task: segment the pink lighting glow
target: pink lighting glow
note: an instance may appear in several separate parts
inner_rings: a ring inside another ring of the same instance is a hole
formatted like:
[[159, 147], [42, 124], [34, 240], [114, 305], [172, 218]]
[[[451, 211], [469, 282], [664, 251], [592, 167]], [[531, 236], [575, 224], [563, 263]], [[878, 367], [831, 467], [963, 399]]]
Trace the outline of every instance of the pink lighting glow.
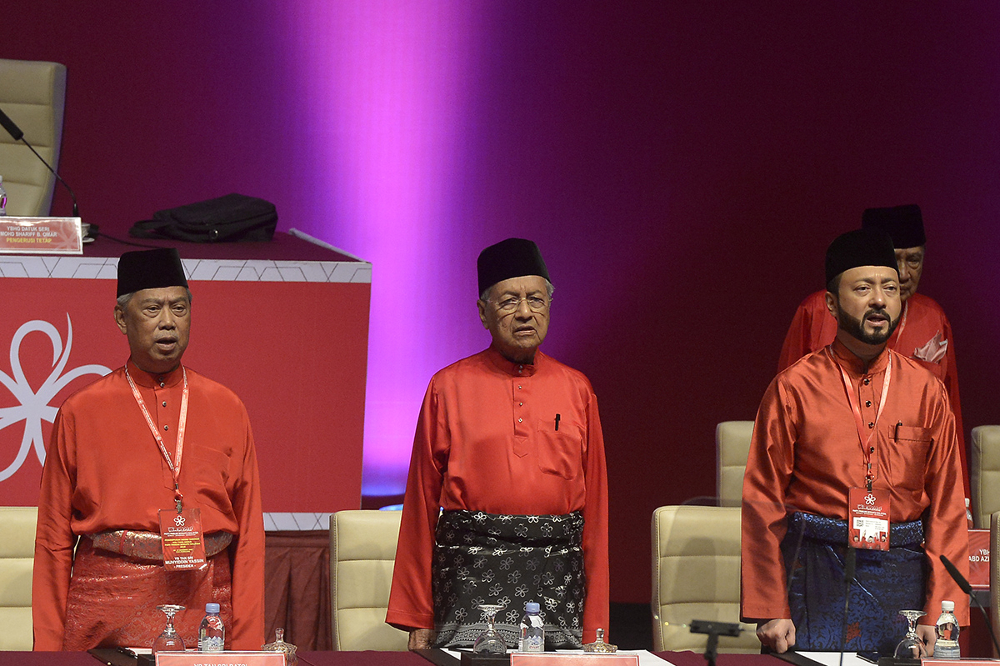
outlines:
[[365, 428], [364, 495], [386, 495], [402, 493], [417, 410], [431, 374], [442, 366], [485, 345], [472, 305], [469, 270], [455, 270], [447, 260], [461, 240], [463, 220], [454, 211], [463, 159], [462, 135], [470, 65], [475, 64], [475, 18], [472, 4], [462, 1], [437, 3], [378, 1], [335, 2], [295, 2], [292, 70], [297, 78], [291, 85], [304, 97], [296, 136], [307, 137], [310, 164], [303, 171], [315, 180], [303, 190], [314, 193], [319, 227], [306, 230], [373, 263], [373, 270]]

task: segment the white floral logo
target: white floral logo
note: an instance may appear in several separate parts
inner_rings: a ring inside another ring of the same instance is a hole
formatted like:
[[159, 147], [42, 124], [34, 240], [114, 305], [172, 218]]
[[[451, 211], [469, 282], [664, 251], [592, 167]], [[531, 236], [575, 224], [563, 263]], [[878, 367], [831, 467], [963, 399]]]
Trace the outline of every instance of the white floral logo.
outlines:
[[[15, 474], [22, 465], [33, 447], [40, 463], [44, 464], [45, 452], [42, 422], [53, 423], [59, 407], [49, 405], [50, 401], [73, 380], [89, 374], [104, 376], [112, 371], [101, 365], [93, 364], [77, 367], [64, 374], [72, 346], [72, 323], [67, 313], [67, 341], [64, 349], [60, 335], [55, 326], [46, 321], [35, 320], [22, 324], [11, 340], [10, 359], [13, 378], [0, 370], [0, 381], [14, 397], [19, 404], [13, 407], [0, 408], [0, 431], [24, 420], [24, 432], [18, 452], [13, 462], [0, 472], [0, 483]], [[23, 371], [20, 360], [20, 346], [23, 339], [31, 332], [40, 332], [49, 336], [53, 349], [52, 371], [37, 391], [33, 391]]]

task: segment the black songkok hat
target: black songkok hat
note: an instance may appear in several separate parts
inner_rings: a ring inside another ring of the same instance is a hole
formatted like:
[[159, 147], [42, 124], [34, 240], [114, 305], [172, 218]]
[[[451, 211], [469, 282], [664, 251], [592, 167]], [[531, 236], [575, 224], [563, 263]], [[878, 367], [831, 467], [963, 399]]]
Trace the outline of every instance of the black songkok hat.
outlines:
[[889, 234], [896, 248], [908, 248], [926, 245], [926, 240], [920, 207], [913, 204], [884, 208], [869, 208], [864, 211], [862, 219], [862, 228], [871, 228], [880, 229]]
[[533, 241], [517, 238], [509, 238], [483, 250], [477, 260], [479, 293], [480, 295], [497, 283], [510, 278], [534, 275], [540, 276], [551, 282], [545, 263], [537, 246]]
[[128, 294], [147, 289], [179, 286], [189, 288], [178, 252], [173, 248], [160, 248], [151, 250], [126, 252], [120, 258], [118, 264], [118, 277], [117, 296]]
[[826, 254], [826, 279], [828, 283], [846, 270], [861, 266], [880, 266], [890, 268], [894, 271], [898, 271], [892, 240], [886, 232], [877, 229], [867, 228], [848, 232], [836, 238], [830, 245]]

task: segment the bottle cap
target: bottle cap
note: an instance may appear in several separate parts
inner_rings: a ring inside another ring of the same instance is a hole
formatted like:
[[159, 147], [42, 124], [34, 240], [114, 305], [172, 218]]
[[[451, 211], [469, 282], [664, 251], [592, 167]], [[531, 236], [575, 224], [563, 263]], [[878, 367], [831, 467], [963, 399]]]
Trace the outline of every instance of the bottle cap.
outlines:
[[527, 602], [525, 605], [525, 609], [527, 613], [539, 613], [540, 609], [539, 603], [535, 602]]
[[953, 612], [955, 607], [954, 602], [949, 600], [942, 600], [941, 604], [943, 612]]
[[220, 604], [216, 603], [206, 603], [206, 613], [213, 613], [218, 614], [220, 611]]

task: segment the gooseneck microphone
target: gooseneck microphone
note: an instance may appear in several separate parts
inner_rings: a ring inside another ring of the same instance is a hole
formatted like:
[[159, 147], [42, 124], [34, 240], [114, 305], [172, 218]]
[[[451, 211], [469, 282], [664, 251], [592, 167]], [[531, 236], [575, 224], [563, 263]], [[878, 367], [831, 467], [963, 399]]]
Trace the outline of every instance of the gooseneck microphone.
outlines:
[[995, 649], [997, 654], [1000, 655], [1000, 645], [997, 640], [990, 617], [985, 609], [973, 593], [971, 585], [948, 558], [944, 555], [940, 553], [939, 557], [945, 568], [951, 577], [958, 585], [963, 592], [969, 595], [974, 604], [979, 608], [983, 615]]
[[840, 665], [842, 666], [844, 654], [847, 646], [847, 635], [849, 608], [849, 599], [851, 587], [855, 580], [856, 572], [856, 560], [857, 552], [855, 548], [848, 546], [845, 558], [845, 572], [844, 576], [845, 590], [845, 607], [842, 628], [842, 642], [839, 660]]
[[26, 145], [68, 191], [73, 201], [73, 217], [79, 217], [79, 211], [76, 197], [74, 192], [62, 178], [34, 148], [29, 142], [25, 140], [23, 131], [0, 109], [0, 124], [11, 136], [16, 141], [20, 141]]

